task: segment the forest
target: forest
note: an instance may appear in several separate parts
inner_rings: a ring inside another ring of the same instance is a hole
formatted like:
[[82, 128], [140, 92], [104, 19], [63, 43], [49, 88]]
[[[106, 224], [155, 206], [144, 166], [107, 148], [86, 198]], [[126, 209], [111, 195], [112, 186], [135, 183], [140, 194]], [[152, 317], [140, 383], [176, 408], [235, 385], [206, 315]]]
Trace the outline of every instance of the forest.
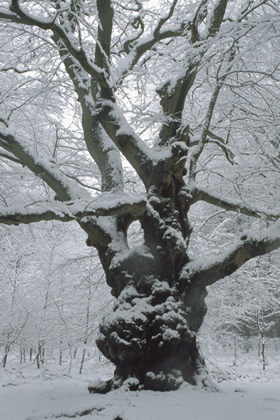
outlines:
[[61, 366], [66, 362], [69, 374], [73, 366], [82, 374], [86, 360], [108, 360], [114, 368], [110, 379], [94, 381], [89, 387], [90, 393], [106, 393], [126, 385], [130, 390], [172, 391], [186, 384], [208, 386], [209, 381], [204, 354], [228, 351], [235, 364], [238, 353], [254, 352], [266, 369], [265, 341], [275, 353], [279, 352], [280, 190], [280, 6], [277, 0], [46, 0], [2, 0], [0, 7], [0, 244], [1, 249], [0, 284], [0, 364], [6, 369], [15, 357], [20, 365], [31, 361], [39, 370], [51, 359]]

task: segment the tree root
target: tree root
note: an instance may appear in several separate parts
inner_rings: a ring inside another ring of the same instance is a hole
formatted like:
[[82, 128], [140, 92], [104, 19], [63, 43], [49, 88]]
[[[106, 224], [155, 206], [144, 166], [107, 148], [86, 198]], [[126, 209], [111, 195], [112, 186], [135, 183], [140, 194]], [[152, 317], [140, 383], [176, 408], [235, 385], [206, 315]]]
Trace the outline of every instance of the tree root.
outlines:
[[92, 382], [88, 385], [88, 389], [89, 393], [106, 394], [112, 389], [112, 380], [104, 381], [98, 380], [93, 382]]

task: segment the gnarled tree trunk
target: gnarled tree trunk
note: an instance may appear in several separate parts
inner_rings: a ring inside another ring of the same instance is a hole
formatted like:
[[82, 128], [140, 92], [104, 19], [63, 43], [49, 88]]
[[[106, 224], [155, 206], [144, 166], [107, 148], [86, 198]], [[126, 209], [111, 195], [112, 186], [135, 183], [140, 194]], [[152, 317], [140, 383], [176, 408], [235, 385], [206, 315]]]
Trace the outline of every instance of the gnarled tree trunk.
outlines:
[[[137, 285], [133, 281], [125, 287], [114, 306], [113, 312], [105, 317], [100, 326], [100, 335], [97, 341], [97, 345], [104, 355], [116, 365], [115, 376], [112, 382], [113, 386], [131, 377], [137, 378], [140, 384], [149, 389], [165, 391], [178, 388], [184, 380], [195, 385], [197, 376], [203, 364], [197, 347], [196, 334], [206, 312], [204, 301], [206, 290], [200, 291], [188, 291], [185, 299], [179, 296], [177, 287], [168, 283], [167, 279], [160, 280], [152, 276], [145, 275], [140, 277]], [[187, 301], [191, 302], [191, 306], [187, 306]]]
[[[183, 268], [188, 261], [187, 248], [189, 228], [186, 214], [178, 203], [179, 190], [175, 195], [176, 200], [167, 196], [166, 189], [162, 188], [162, 197], [151, 194], [147, 212], [139, 219], [144, 233], [142, 245], [128, 251], [112, 260], [107, 270], [107, 279], [112, 288], [112, 292], [117, 298], [112, 312], [104, 317], [101, 323], [97, 345], [103, 354], [116, 365], [115, 375], [106, 388], [116, 387], [129, 378], [136, 378], [140, 385], [146, 388], [163, 391], [177, 389], [183, 381], [195, 384], [197, 375], [204, 365], [197, 346], [197, 334], [206, 313], [205, 297], [207, 293], [204, 284], [200, 287], [191, 283], [191, 278], [187, 280]], [[90, 386], [90, 392], [104, 390], [104, 386], [97, 383]], [[183, 230], [186, 236], [181, 235]]]

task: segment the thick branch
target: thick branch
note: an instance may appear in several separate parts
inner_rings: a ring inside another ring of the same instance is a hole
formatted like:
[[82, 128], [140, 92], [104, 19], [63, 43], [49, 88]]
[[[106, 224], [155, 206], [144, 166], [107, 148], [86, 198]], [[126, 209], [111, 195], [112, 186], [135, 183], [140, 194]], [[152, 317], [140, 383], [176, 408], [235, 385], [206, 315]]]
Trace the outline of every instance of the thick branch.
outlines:
[[198, 286], [208, 286], [223, 278], [232, 274], [250, 259], [267, 254], [274, 250], [280, 248], [280, 220], [279, 220], [264, 232], [261, 239], [257, 238], [255, 234], [244, 234], [236, 244], [227, 252], [207, 260], [195, 260], [187, 264], [184, 268], [181, 275], [183, 281], [189, 281]]
[[115, 216], [129, 213], [135, 217], [141, 216], [146, 210], [146, 202], [145, 198], [141, 196], [137, 197], [132, 197], [124, 195], [120, 196], [113, 194], [107, 194], [94, 199], [90, 202], [81, 200], [67, 203], [51, 202], [48, 201], [26, 207], [20, 206], [0, 207], [0, 223], [11, 225], [28, 224], [43, 221], [59, 220], [65, 222], [76, 220], [80, 222], [86, 223], [88, 217]]
[[9, 208], [0, 209], [0, 223], [8, 225], [13, 225], [28, 224], [35, 223], [43, 221], [51, 221], [56, 220], [66, 222], [74, 220], [74, 217], [62, 213], [56, 212], [52, 210], [45, 210], [38, 206], [38, 209], [30, 208], [32, 209], [27, 209], [23, 207], [19, 207], [14, 210]]
[[[95, 56], [95, 64], [100, 68], [104, 69], [109, 77], [110, 71], [110, 54], [111, 38], [113, 26], [113, 19], [114, 11], [110, 0], [97, 0], [97, 8], [99, 20], [98, 31], [98, 38], [96, 43]], [[111, 89], [106, 88], [101, 85], [101, 96], [108, 99], [113, 97]]]
[[[205, 44], [205, 51], [202, 47], [199, 53], [197, 53], [196, 58], [191, 61], [186, 67], [185, 73], [177, 78], [176, 82], [174, 84], [174, 77], [169, 81], [166, 82], [157, 92], [161, 99], [161, 103], [164, 114], [166, 117], [166, 121], [163, 125], [160, 134], [161, 143], [164, 144], [169, 138], [174, 137], [181, 124], [181, 119], [186, 97], [194, 83], [196, 77], [198, 66], [206, 51], [207, 48]], [[210, 36], [214, 36], [219, 31], [225, 12], [226, 7], [228, 0], [219, 0], [215, 6], [209, 23], [208, 30]], [[188, 29], [192, 29], [192, 35], [191, 40], [195, 49], [196, 43], [199, 39], [196, 26], [201, 19], [203, 19], [205, 6], [205, 1], [202, 1], [198, 8], [194, 18], [193, 23], [189, 25]], [[215, 90], [212, 100], [214, 105], [222, 83], [219, 82], [219, 88]], [[209, 114], [210, 119], [209, 122], [210, 122], [212, 114]]]
[[53, 39], [59, 49], [59, 53], [64, 64], [66, 70], [74, 86], [82, 108], [82, 123], [84, 136], [88, 151], [96, 163], [100, 171], [102, 180], [102, 191], [117, 191], [123, 189], [123, 181], [122, 164], [119, 151], [109, 137], [97, 119], [92, 112], [93, 102], [89, 102], [89, 97], [91, 99], [96, 82], [91, 82], [90, 78], [73, 58], [67, 52], [67, 50], [57, 35], [53, 35]]
[[215, 6], [211, 16], [209, 20], [208, 30], [209, 36], [214, 36], [218, 33], [223, 20], [228, 2], [228, 0], [217, 0], [217, 2]]
[[95, 161], [101, 173], [102, 191], [119, 191], [123, 190], [123, 176], [122, 163], [119, 151], [115, 145], [94, 115], [91, 108], [88, 105], [84, 97], [81, 103], [83, 112], [82, 119], [82, 125], [86, 144], [89, 152]]
[[175, 83], [173, 78], [165, 83], [161, 88], [157, 90], [161, 100], [160, 101], [166, 120], [161, 129], [160, 134], [161, 144], [164, 145], [171, 137], [175, 137], [177, 131], [181, 124], [181, 119], [186, 97], [194, 83], [196, 77], [198, 65], [198, 61], [195, 60], [188, 65], [184, 74], [178, 77]]
[[11, 161], [15, 163], [21, 164], [20, 160], [19, 160], [16, 158], [11, 154], [7, 152], [1, 151], [0, 153], [0, 157], [2, 157]]
[[146, 184], [152, 167], [163, 157], [158, 153], [152, 151], [138, 135], [134, 132], [132, 128], [126, 120], [118, 106], [110, 100], [100, 101], [97, 103], [95, 112], [96, 117], [102, 125], [106, 132], [129, 162], [134, 168], [145, 185]]
[[204, 201], [210, 204], [224, 209], [228, 211], [234, 211], [244, 215], [259, 218], [265, 217], [268, 220], [277, 220], [280, 216], [280, 211], [268, 211], [263, 208], [258, 208], [248, 205], [241, 201], [232, 198], [216, 195], [200, 188], [195, 188], [192, 193], [193, 195], [193, 199], [192, 204], [199, 201]]
[[192, 27], [192, 34], [191, 39], [193, 43], [199, 39], [198, 25], [203, 21], [206, 16], [207, 12], [207, 6], [208, 0], [202, 0], [200, 4], [197, 9], [196, 13], [193, 20]]
[[59, 200], [66, 201], [83, 197], [87, 197], [89, 196], [86, 190], [75, 185], [64, 175], [63, 175], [54, 162], [47, 159], [43, 159], [37, 156], [34, 151], [7, 129], [0, 131], [0, 146], [4, 148], [8, 153], [13, 155], [18, 160], [38, 177], [45, 181], [56, 194]]

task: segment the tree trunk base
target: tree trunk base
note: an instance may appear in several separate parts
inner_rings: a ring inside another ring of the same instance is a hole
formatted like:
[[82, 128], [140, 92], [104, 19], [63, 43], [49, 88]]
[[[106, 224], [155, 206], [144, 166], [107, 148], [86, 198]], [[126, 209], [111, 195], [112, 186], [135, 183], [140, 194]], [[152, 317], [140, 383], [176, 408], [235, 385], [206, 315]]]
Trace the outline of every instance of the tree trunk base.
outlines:
[[111, 391], [123, 387], [128, 391], [135, 391], [143, 389], [158, 391], [168, 391], [177, 390], [183, 382], [181, 378], [171, 373], [167, 375], [160, 373], [156, 375], [149, 371], [144, 385], [139, 382], [137, 378], [129, 378], [125, 380], [118, 377], [114, 377], [110, 380], [106, 381], [96, 381], [89, 384], [88, 389], [89, 393], [95, 394], [106, 394]]
[[183, 383], [198, 386], [202, 388], [209, 389], [213, 391], [217, 391], [217, 387], [213, 384], [203, 361], [200, 356], [196, 364], [196, 370], [191, 377], [187, 380], [184, 379], [180, 370], [172, 369], [168, 372], [160, 371], [154, 372], [150, 371], [142, 374], [141, 379], [134, 377], [125, 377], [116, 373], [111, 380], [105, 381], [98, 380], [89, 384], [88, 389], [89, 393], [105, 394], [121, 387], [128, 391], [147, 390], [161, 391], [161, 392], [177, 390]]
[[98, 380], [93, 382], [92, 382], [89, 384], [88, 389], [89, 393], [105, 394], [109, 392], [112, 388], [111, 386], [112, 380], [104, 381]]
[[[139, 285], [129, 284], [125, 288], [117, 300], [112, 312], [106, 315], [101, 322], [99, 335], [96, 342], [99, 349], [116, 367], [113, 380], [105, 383], [98, 382], [90, 386], [90, 392], [106, 393], [125, 384], [129, 385], [127, 381], [133, 381], [133, 386], [138, 389], [147, 389], [159, 391], [169, 391], [178, 389], [183, 382], [196, 385], [196, 379], [205, 368], [204, 362], [199, 353], [196, 340], [198, 330], [205, 314], [204, 295], [192, 293], [193, 298], [192, 303], [195, 307], [195, 312], [188, 302], [184, 302], [178, 295], [176, 288], [172, 287], [165, 281], [160, 281], [153, 277], [141, 278], [141, 289]], [[134, 381], [138, 381], [137, 387]]]

